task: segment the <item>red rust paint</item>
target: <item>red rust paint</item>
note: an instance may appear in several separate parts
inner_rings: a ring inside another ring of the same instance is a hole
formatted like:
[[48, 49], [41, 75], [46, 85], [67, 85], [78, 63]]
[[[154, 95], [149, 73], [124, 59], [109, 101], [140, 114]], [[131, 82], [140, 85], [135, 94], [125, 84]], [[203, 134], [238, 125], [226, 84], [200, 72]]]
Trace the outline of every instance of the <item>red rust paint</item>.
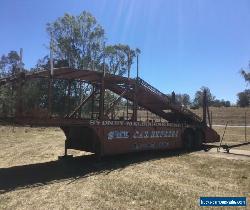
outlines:
[[[10, 119], [0, 113], [0, 120], [7, 122], [16, 123], [20, 125], [43, 126], [47, 127], [52, 126], [57, 127], [61, 127], [65, 134], [66, 138], [66, 149], [74, 149], [93, 152], [102, 155], [107, 155], [125, 153], [146, 150], [164, 150], [181, 148], [186, 145], [186, 139], [190, 139], [190, 134], [194, 145], [202, 142], [196, 140], [202, 138], [203, 143], [219, 141], [219, 135], [211, 128], [207, 126], [206, 119], [209, 112], [206, 97], [206, 93], [204, 93], [203, 119], [185, 107], [178, 103], [172, 98], [158, 90], [139, 77], [135, 79], [128, 78], [103, 72], [65, 68], [54, 69], [53, 80], [64, 80], [68, 81], [67, 105], [66, 116], [59, 116], [53, 112], [52, 106], [53, 104], [52, 90], [48, 90], [48, 106], [39, 111], [29, 110], [29, 107], [25, 107], [20, 97], [14, 104], [18, 105], [15, 110], [16, 110], [15, 116], [11, 116]], [[54, 82], [51, 78], [50, 71], [42, 70], [43, 71], [24, 73], [12, 77], [0, 79], [0, 86], [15, 83], [19, 83], [20, 95], [23, 86], [27, 81], [35, 79], [44, 79], [50, 83]], [[92, 86], [92, 93], [84, 99], [80, 98], [75, 107], [71, 107], [71, 81]], [[109, 114], [115, 107], [119, 98], [122, 98], [129, 101], [133, 104], [132, 117], [128, 117], [128, 106], [127, 109], [127, 117], [120, 121]], [[137, 112], [139, 107], [152, 113], [159, 118], [160, 122], [149, 122], [148, 116], [145, 122], [138, 122]], [[105, 91], [107, 90], [119, 95], [118, 99], [111, 104], [105, 111]], [[88, 119], [87, 116], [82, 116], [81, 110], [88, 100], [92, 100], [91, 117], [96, 119]], [[98, 108], [95, 112], [96, 116], [94, 118], [94, 107]], [[94, 98], [99, 98], [99, 102], [95, 102]], [[210, 123], [209, 113], [208, 118]]]
[[[110, 155], [133, 152], [148, 150], [164, 150], [179, 149], [183, 147], [183, 134], [186, 128], [195, 130], [195, 127], [183, 126], [175, 124], [161, 123], [138, 122], [122, 121], [108, 121], [90, 120], [89, 122], [78, 128], [86, 127], [90, 128], [92, 132], [96, 134], [97, 138], [90, 139], [95, 146], [94, 142], [97, 141], [100, 145], [101, 150], [100, 153], [101, 156]], [[216, 133], [214, 133], [212, 129], [205, 129], [205, 142], [214, 141], [215, 137]], [[91, 138], [83, 134], [81, 137], [84, 145], [84, 139]], [[69, 138], [69, 141], [74, 141], [74, 138]], [[95, 148], [89, 151], [95, 152]], [[219, 140], [218, 135], [216, 138]]]

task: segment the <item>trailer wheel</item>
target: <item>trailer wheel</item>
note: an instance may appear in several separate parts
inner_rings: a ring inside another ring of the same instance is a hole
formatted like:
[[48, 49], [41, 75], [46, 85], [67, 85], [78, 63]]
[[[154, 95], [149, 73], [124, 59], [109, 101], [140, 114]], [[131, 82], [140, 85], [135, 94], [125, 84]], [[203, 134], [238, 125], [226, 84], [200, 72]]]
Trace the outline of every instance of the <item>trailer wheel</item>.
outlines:
[[193, 150], [194, 146], [194, 134], [192, 129], [188, 129], [184, 132], [183, 137], [183, 141], [184, 149], [188, 151], [189, 151]]
[[200, 130], [196, 130], [195, 133], [195, 138], [194, 145], [195, 149], [199, 150], [200, 149], [201, 149], [204, 139], [204, 135], [202, 131]]

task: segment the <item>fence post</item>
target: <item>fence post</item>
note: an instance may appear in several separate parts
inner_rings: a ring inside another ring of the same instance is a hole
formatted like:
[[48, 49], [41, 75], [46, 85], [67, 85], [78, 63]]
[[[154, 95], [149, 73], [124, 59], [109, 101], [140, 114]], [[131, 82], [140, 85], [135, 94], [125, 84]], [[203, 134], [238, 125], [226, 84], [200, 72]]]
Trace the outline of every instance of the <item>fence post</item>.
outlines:
[[245, 110], [245, 142], [247, 142], [247, 112]]
[[226, 131], [228, 125], [228, 121], [227, 120], [224, 130], [223, 135], [221, 139], [219, 147], [218, 146], [217, 151], [218, 153], [222, 145], [222, 141], [223, 142]]

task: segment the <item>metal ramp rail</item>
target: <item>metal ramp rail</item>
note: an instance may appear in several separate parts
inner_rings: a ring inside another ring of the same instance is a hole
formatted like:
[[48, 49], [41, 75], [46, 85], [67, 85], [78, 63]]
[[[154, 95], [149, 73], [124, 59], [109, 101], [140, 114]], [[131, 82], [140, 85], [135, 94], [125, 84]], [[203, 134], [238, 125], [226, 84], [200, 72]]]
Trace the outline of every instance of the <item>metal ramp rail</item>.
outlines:
[[188, 109], [180, 105], [171, 103], [171, 99], [166, 95], [159, 91], [159, 90], [152, 86], [148, 83], [142, 79], [140, 78], [138, 78], [138, 83], [149, 90], [156, 94], [164, 100], [167, 105], [168, 103], [169, 108], [176, 112], [183, 114], [191, 118], [199, 123], [203, 122], [202, 121], [202, 119], [197, 115], [192, 112]]
[[144, 80], [142, 78], [138, 77], [138, 83], [151, 91], [161, 97], [165, 100], [166, 100], [167, 103], [171, 103], [169, 102], [171, 101], [169, 97], [161, 92], [157, 89], [148, 83]]

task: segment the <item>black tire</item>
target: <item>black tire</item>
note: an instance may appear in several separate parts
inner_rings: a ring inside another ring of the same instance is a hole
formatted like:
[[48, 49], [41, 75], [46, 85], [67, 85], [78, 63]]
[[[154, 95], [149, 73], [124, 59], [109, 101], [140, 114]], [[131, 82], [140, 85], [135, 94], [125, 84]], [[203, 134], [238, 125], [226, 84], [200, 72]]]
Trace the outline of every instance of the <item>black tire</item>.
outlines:
[[196, 150], [200, 150], [202, 147], [204, 140], [204, 135], [202, 131], [200, 130], [196, 130], [195, 132], [195, 136], [194, 147]]
[[192, 151], [194, 148], [194, 134], [192, 130], [190, 129], [189, 129], [185, 131], [183, 135], [183, 141], [184, 149], [188, 151]]

